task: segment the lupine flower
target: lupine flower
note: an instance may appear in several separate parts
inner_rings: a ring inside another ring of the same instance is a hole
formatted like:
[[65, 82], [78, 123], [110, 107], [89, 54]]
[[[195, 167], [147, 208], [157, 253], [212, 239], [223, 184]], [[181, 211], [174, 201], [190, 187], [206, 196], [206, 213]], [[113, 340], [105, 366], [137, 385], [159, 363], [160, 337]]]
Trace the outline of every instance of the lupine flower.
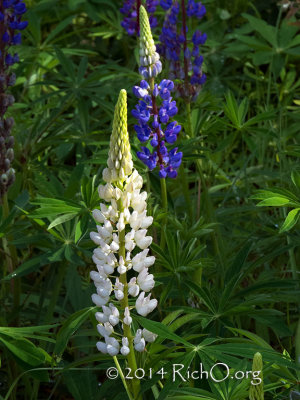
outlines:
[[19, 61], [19, 55], [14, 51], [12, 51], [12, 47], [21, 43], [21, 33], [17, 32], [24, 29], [28, 26], [28, 21], [21, 21], [22, 16], [26, 11], [25, 3], [19, 0], [7, 0], [1, 2], [0, 15], [1, 32], [0, 43], [0, 198], [7, 192], [8, 188], [15, 180], [15, 172], [12, 167], [12, 163], [14, 159], [14, 138], [11, 133], [14, 122], [13, 118], [11, 117], [5, 119], [4, 116], [7, 110], [14, 102], [14, 98], [11, 94], [7, 93], [7, 89], [15, 84], [16, 78], [15, 74], [10, 71], [10, 67], [14, 64]]
[[[187, 37], [186, 17], [202, 19], [206, 12], [205, 6], [200, 2], [193, 0], [188, 0], [187, 5], [184, 0], [181, 1], [181, 8], [178, 0], [172, 1], [161, 0], [160, 5], [167, 10], [160, 38], [160, 43], [158, 50], [161, 56], [168, 60], [170, 71], [170, 78], [183, 81], [176, 85], [177, 94], [189, 101], [197, 98], [202, 86], [206, 80], [206, 76], [202, 71], [203, 57], [200, 53], [200, 49], [201, 45], [205, 44], [207, 37], [206, 33], [202, 33], [200, 30], [196, 30], [189, 41]], [[180, 8], [182, 17], [179, 21]]]
[[140, 41], [140, 73], [144, 79], [140, 83], [140, 85], [133, 88], [133, 93], [140, 100], [131, 114], [139, 121], [134, 127], [138, 138], [143, 144], [149, 142], [153, 149], [152, 153], [147, 146], [141, 147], [141, 151], [137, 152], [138, 158], [151, 170], [155, 169], [158, 165], [160, 178], [169, 177], [174, 179], [177, 175], [177, 170], [181, 163], [182, 153], [177, 151], [178, 147], [168, 150], [166, 146], [174, 144], [181, 129], [177, 122], [172, 120], [178, 111], [175, 101], [171, 98], [171, 93], [174, 89], [174, 83], [170, 80], [163, 79], [159, 84], [155, 84], [154, 79], [161, 71], [162, 67], [153, 39], [147, 13], [144, 7], [140, 6], [140, 26], [141, 30]]
[[[126, 30], [129, 35], [139, 35], [139, 18], [138, 11], [142, 0], [124, 0], [123, 7], [119, 10], [124, 16], [123, 20], [120, 25]], [[150, 16], [149, 18], [151, 27], [153, 28], [157, 26], [157, 19], [153, 16], [159, 3], [159, 0], [146, 0], [146, 8]]]
[[[90, 237], [98, 247], [94, 250], [93, 257], [97, 270], [90, 273], [91, 278], [94, 282], [97, 293], [92, 295], [92, 301], [98, 306], [102, 308], [102, 312], [96, 312], [95, 317], [99, 323], [97, 329], [103, 340], [96, 343], [99, 351], [115, 356], [120, 352], [126, 357], [134, 348], [138, 351], [144, 351], [146, 342], [155, 340], [155, 336], [151, 332], [138, 330], [134, 339], [131, 333], [131, 327], [132, 321], [131, 312], [135, 309], [138, 314], [146, 316], [157, 307], [157, 299], [151, 299], [151, 290], [154, 286], [153, 274], [149, 274], [148, 269], [155, 263], [155, 257], [147, 255], [153, 238], [147, 235], [147, 228], [153, 223], [153, 218], [147, 215], [147, 192], [141, 192], [143, 184], [142, 178], [133, 167], [127, 128], [127, 96], [125, 90], [121, 90], [115, 110], [107, 167], [103, 172], [103, 179], [108, 183], [99, 186], [99, 194], [105, 203], [100, 203], [100, 209], [93, 210], [93, 216], [97, 224], [97, 232], [91, 232]], [[115, 329], [122, 334], [121, 344], [119, 340], [120, 335], [114, 337]]]
[[252, 369], [253, 374], [257, 374], [259, 370], [259, 375], [254, 375], [262, 380], [261, 381], [261, 382], [255, 385], [250, 385], [249, 395], [249, 399], [252, 400], [264, 400], [264, 394], [263, 373], [263, 362], [261, 353], [257, 352], [254, 356], [253, 360]]

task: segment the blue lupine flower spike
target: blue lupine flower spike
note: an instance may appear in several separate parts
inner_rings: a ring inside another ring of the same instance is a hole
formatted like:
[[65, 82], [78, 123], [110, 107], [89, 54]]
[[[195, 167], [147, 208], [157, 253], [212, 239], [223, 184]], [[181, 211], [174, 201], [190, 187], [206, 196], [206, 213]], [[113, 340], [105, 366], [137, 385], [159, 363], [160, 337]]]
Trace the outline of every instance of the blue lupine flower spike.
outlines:
[[21, 44], [21, 33], [19, 32], [27, 27], [28, 21], [22, 21], [22, 15], [27, 11], [25, 3], [19, 0], [5, 0], [1, 1], [0, 14], [1, 33], [0, 42], [0, 199], [7, 192], [8, 188], [15, 180], [15, 172], [11, 165], [14, 158], [14, 153], [13, 149], [14, 143], [14, 137], [10, 134], [14, 123], [13, 117], [3, 118], [7, 110], [14, 102], [14, 97], [10, 94], [6, 92], [9, 87], [15, 85], [16, 77], [14, 73], [10, 71], [10, 67], [19, 61], [19, 55], [13, 50], [13, 46]]
[[[169, 78], [181, 81], [176, 87], [177, 95], [184, 98], [188, 101], [195, 100], [200, 92], [202, 86], [206, 80], [206, 76], [202, 71], [203, 58], [200, 54], [200, 46], [206, 43], [207, 35], [198, 30], [194, 32], [191, 39], [187, 39], [187, 18], [195, 17], [201, 20], [206, 12], [205, 6], [200, 2], [193, 0], [188, 0], [186, 6], [186, 0], [176, 1], [161, 0], [160, 5], [167, 11], [165, 18], [164, 23], [160, 37], [160, 44], [158, 47], [158, 51], [161, 56], [169, 62], [170, 74]], [[181, 10], [181, 20], [179, 20], [180, 12]]]
[[182, 157], [182, 152], [177, 152], [178, 148], [167, 149], [167, 146], [174, 144], [181, 129], [177, 122], [172, 120], [178, 111], [175, 101], [171, 98], [171, 93], [174, 89], [174, 83], [170, 80], [163, 79], [159, 84], [155, 84], [155, 78], [161, 72], [162, 66], [153, 39], [147, 13], [144, 7], [140, 6], [140, 73], [144, 79], [140, 83], [140, 85], [133, 88], [133, 93], [140, 100], [132, 112], [138, 123], [134, 126], [138, 139], [144, 144], [149, 143], [152, 151], [146, 146], [141, 147], [141, 151], [137, 152], [138, 157], [150, 170], [154, 170], [158, 166], [160, 178], [176, 178], [178, 169], [181, 163]]

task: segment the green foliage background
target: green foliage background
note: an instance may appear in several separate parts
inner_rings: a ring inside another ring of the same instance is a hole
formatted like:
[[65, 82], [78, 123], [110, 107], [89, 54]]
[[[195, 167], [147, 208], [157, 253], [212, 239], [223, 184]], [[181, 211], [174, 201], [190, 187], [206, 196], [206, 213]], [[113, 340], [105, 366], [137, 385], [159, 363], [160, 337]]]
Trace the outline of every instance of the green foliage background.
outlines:
[[[261, 352], [264, 362], [265, 399], [296, 399], [299, 387], [300, 328], [299, 321], [299, 249], [300, 171], [299, 167], [300, 79], [300, 55], [299, 10], [294, 16], [274, 1], [206, 0], [207, 16], [201, 23], [201, 30], [207, 32], [208, 40], [203, 52], [208, 80], [192, 109], [192, 135], [182, 137], [179, 145], [184, 153], [184, 168], [176, 181], [167, 181], [169, 211], [166, 231], [167, 245], [163, 251], [155, 240], [152, 249], [157, 258], [155, 273], [157, 285], [154, 291], [159, 301], [159, 310], [149, 319], [138, 318], [135, 322], [159, 334], [158, 338], [138, 360], [140, 367], [170, 371], [171, 363], [182, 363], [195, 370], [201, 361], [207, 369], [217, 361], [226, 362], [234, 370], [251, 370], [252, 358], [257, 351]], [[99, 204], [97, 189], [106, 162], [113, 110], [120, 89], [125, 88], [129, 94], [129, 109], [136, 104], [130, 88], [138, 83], [136, 41], [121, 28], [120, 2], [105, 0], [27, 0], [29, 25], [19, 51], [22, 62], [16, 67], [17, 83], [13, 90], [17, 103], [9, 110], [16, 122], [14, 129], [17, 179], [9, 191], [9, 210], [0, 207], [0, 236], [13, 253], [14, 269], [10, 271], [5, 261], [5, 245], [1, 253], [0, 399], [96, 399], [124, 399], [126, 395], [120, 379], [113, 381], [105, 378], [105, 370], [113, 365], [111, 357], [98, 353], [95, 347], [97, 334], [91, 298], [93, 287], [88, 274], [93, 267], [91, 257], [93, 246], [88, 233], [95, 228], [90, 212]], [[159, 384], [160, 375], [154, 375], [152, 379], [142, 381], [143, 399], [189, 399], [242, 400], [248, 398], [250, 380], [227, 380], [219, 384], [209, 381], [172, 382], [170, 375]], [[134, 120], [129, 113], [130, 136], [135, 164], [148, 186], [150, 210], [154, 217], [153, 238], [159, 238], [162, 218], [159, 178], [155, 172], [149, 174], [134, 154], [139, 145], [133, 130]], [[185, 103], [179, 99], [179, 122], [187, 129]], [[207, 190], [201, 184], [200, 167], [203, 172]], [[157, 40], [160, 32], [157, 28], [153, 33]]]

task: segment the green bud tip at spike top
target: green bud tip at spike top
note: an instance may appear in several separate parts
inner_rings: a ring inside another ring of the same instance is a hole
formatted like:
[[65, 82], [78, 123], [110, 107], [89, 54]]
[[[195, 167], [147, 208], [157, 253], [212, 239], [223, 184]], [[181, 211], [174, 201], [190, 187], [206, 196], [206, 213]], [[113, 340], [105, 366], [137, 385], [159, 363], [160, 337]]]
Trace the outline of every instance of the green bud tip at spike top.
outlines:
[[140, 16], [140, 39], [139, 43], [140, 47], [139, 54], [140, 52], [140, 67], [139, 71], [142, 76], [146, 79], [155, 77], [161, 72], [162, 68], [159, 55], [156, 51], [156, 47], [153, 39], [149, 21], [148, 15], [144, 7], [142, 5], [139, 10]]
[[151, 30], [148, 16], [146, 11], [144, 7], [142, 5], [140, 8], [140, 55], [143, 56], [152, 56], [156, 51], [156, 49]]
[[[251, 384], [250, 386], [249, 395], [249, 399], [252, 400], [264, 400], [263, 378], [263, 362], [261, 353], [257, 352], [254, 356], [253, 360], [252, 369], [252, 373], [256, 373], [257, 378], [261, 378], [261, 383], [255, 385]], [[260, 371], [258, 376], [257, 377], [258, 372], [259, 371]], [[255, 379], [253, 374], [253, 378], [251, 379]]]
[[103, 179], [107, 182], [114, 182], [122, 184], [126, 178], [128, 176], [132, 173], [133, 165], [130, 148], [129, 137], [127, 127], [127, 92], [123, 88], [120, 92], [118, 100], [115, 107], [112, 134], [110, 140], [110, 146], [107, 163], [108, 167], [103, 170]]

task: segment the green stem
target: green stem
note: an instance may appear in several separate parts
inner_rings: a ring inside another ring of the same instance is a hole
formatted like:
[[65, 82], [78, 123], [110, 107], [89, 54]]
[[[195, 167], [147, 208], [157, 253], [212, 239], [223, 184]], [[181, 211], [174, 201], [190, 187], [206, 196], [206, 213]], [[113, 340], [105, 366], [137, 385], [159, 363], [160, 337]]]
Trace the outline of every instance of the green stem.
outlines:
[[167, 193], [166, 182], [165, 178], [161, 178], [160, 180], [161, 188], [161, 194], [162, 206], [162, 210], [165, 215], [163, 217], [161, 227], [161, 239], [160, 243], [161, 249], [164, 249], [165, 247], [166, 241], [165, 234], [165, 230], [167, 222], [167, 214], [168, 208]]
[[[137, 365], [133, 343], [134, 338], [131, 332], [131, 328], [129, 325], [123, 324], [123, 328], [124, 334], [127, 338], [129, 343], [129, 347], [130, 351], [126, 358], [129, 367], [134, 374], [137, 369]], [[128, 298], [128, 291], [127, 274], [125, 273], [120, 275], [120, 281], [124, 286], [124, 297], [121, 301], [121, 307], [124, 316], [124, 311], [126, 307], [129, 307]], [[139, 379], [133, 378], [131, 382], [131, 386], [134, 400], [142, 400], [141, 394], [140, 381]], [[122, 256], [124, 261], [126, 256], [125, 241], [125, 229], [120, 232], [119, 237], [119, 257]], [[121, 213], [124, 209], [122, 202], [122, 198], [118, 202], [118, 208]], [[128, 390], [128, 386], [123, 381], [126, 391]], [[133, 397], [128, 397], [131, 399]]]
[[192, 128], [191, 113], [191, 104], [190, 102], [186, 102], [186, 107], [187, 119], [187, 123], [189, 135], [190, 137], [194, 137], [194, 133]]
[[120, 376], [124, 386], [129, 399], [130, 400], [134, 400], [134, 398], [132, 397], [128, 387], [122, 370], [116, 356], [113, 356], [114, 361]]
[[56, 277], [55, 283], [51, 297], [49, 307], [48, 305], [47, 311], [44, 322], [46, 324], [51, 323], [53, 319], [53, 315], [55, 310], [56, 305], [58, 304], [58, 300], [61, 288], [62, 287], [66, 271], [68, 264], [65, 262], [58, 266], [58, 273]]

